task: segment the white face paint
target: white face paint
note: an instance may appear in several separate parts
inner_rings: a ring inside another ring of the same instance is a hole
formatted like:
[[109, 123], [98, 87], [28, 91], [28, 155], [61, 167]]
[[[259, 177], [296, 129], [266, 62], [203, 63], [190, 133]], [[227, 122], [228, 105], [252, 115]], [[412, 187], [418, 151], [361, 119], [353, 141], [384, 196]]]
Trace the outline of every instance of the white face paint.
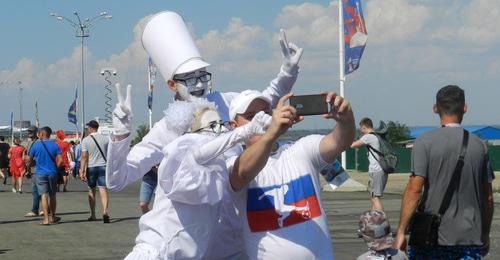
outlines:
[[212, 133], [218, 134], [223, 132], [227, 132], [228, 130], [225, 126], [221, 124], [222, 121], [217, 111], [215, 110], [207, 110], [197, 118], [195, 118], [195, 120], [199, 120], [200, 124], [200, 131], [197, 132], [205, 134], [208, 133]]
[[[208, 93], [208, 91], [211, 85], [211, 74], [207, 75], [205, 68], [187, 73], [177, 74], [173, 77], [173, 81], [175, 82], [177, 90], [178, 97], [183, 100], [187, 101], [191, 101], [195, 97], [205, 97]], [[194, 81], [195, 83], [190, 82]], [[192, 83], [192, 85], [189, 84]]]

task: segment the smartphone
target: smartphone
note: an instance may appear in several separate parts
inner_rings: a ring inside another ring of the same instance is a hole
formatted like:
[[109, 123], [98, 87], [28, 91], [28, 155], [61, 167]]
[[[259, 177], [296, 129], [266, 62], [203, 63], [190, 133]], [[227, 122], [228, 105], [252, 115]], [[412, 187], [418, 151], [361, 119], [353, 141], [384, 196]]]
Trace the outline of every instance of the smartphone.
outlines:
[[316, 94], [318, 95], [302, 95], [294, 96], [290, 97], [289, 101], [291, 106], [295, 107], [297, 111], [297, 115], [301, 116], [312, 115], [320, 115], [329, 113], [329, 107], [326, 101], [326, 95]]

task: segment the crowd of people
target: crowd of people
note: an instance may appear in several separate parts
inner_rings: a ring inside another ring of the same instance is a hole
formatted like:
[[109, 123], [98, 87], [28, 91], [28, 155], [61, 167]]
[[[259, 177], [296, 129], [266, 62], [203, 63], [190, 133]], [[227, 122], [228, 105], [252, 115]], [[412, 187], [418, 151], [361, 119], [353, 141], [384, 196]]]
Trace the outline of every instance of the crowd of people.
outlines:
[[[334, 259], [327, 217], [321, 197], [320, 172], [333, 163], [344, 150], [365, 145], [372, 149], [381, 149], [370, 118], [360, 119], [359, 126], [363, 137], [354, 141], [356, 130], [354, 112], [347, 100], [333, 92], [323, 93], [330, 112], [323, 115], [324, 120], [330, 120], [331, 131], [324, 135], [308, 135], [290, 144], [282, 144], [277, 141], [288, 129], [305, 119], [287, 102], [293, 94], [291, 90], [298, 76], [302, 49], [287, 41], [283, 31], [280, 38], [283, 61], [277, 76], [263, 91], [247, 90], [240, 93], [211, 91], [211, 73], [207, 71], [208, 64], [201, 56], [182, 17], [175, 12], [165, 11], [152, 16], [146, 23], [142, 37], [142, 44], [175, 95], [175, 100], [168, 105], [163, 117], [138, 144], [131, 147], [132, 88], [129, 84], [125, 90], [117, 83], [118, 102], [113, 112], [113, 133], [108, 137], [98, 134], [99, 123], [93, 120], [87, 123], [88, 134], [76, 148], [65, 144], [63, 133], [57, 132], [55, 142], [49, 140], [52, 130], [47, 126], [37, 132], [32, 129], [27, 150], [18, 145], [7, 150], [11, 160], [11, 172], [22, 176], [35, 162], [33, 204], [30, 216], [38, 214], [38, 193], [41, 197], [44, 226], [59, 221], [56, 212], [56, 193], [59, 183], [67, 190], [67, 176], [72, 172], [87, 182], [91, 221], [96, 220], [95, 197], [98, 188], [101, 200], [103, 222], [109, 223], [108, 190], [119, 191], [128, 185], [141, 179], [140, 206], [142, 212], [136, 244], [125, 259]], [[357, 259], [479, 259], [488, 253], [493, 207], [491, 184], [494, 177], [488, 159], [487, 148], [478, 137], [468, 134], [460, 125], [467, 108], [464, 91], [457, 86], [449, 85], [438, 90], [434, 111], [440, 118], [441, 127], [415, 140], [412, 157], [412, 172], [401, 203], [400, 221], [394, 236], [382, 205], [382, 198], [388, 176], [381, 165], [381, 154], [369, 153], [369, 193], [371, 208], [360, 215], [359, 235], [367, 244], [369, 250]], [[18, 176], [12, 191], [21, 191], [22, 180]], [[8, 163], [2, 159], [0, 165], [4, 176]], [[4, 154], [4, 141], [0, 137], [0, 153]], [[410, 234], [408, 250], [406, 240], [408, 227]], [[150, 203], [153, 191], [156, 197], [151, 208]]]

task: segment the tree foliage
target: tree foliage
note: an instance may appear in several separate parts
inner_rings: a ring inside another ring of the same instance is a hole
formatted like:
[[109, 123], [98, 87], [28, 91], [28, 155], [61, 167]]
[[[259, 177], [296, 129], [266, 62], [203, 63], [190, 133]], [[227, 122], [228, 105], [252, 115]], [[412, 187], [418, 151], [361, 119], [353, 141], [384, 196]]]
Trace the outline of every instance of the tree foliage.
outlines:
[[147, 124], [145, 123], [140, 125], [139, 125], [136, 131], [136, 134], [133, 140], [132, 141], [132, 146], [140, 142], [145, 135], [149, 132], [149, 128]]
[[405, 124], [397, 122], [392, 121], [388, 121], [386, 125], [387, 128], [387, 132], [385, 136], [386, 140], [392, 145], [396, 147], [398, 142], [405, 141], [410, 139], [410, 130]]

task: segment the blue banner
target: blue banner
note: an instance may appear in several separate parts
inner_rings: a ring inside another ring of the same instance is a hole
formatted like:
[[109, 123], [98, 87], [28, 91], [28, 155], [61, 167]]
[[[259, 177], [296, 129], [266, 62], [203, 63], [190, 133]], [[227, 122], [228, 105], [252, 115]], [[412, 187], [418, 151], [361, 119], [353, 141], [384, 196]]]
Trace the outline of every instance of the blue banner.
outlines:
[[344, 59], [345, 63], [344, 67], [346, 75], [352, 72], [358, 68], [367, 40], [367, 34], [360, 0], [342, 0], [343, 2], [344, 37], [345, 55]]
[[69, 108], [68, 115], [68, 120], [70, 123], [77, 124], [77, 99], [78, 89], [76, 88], [75, 92], [75, 96], [74, 100], [70, 106]]

